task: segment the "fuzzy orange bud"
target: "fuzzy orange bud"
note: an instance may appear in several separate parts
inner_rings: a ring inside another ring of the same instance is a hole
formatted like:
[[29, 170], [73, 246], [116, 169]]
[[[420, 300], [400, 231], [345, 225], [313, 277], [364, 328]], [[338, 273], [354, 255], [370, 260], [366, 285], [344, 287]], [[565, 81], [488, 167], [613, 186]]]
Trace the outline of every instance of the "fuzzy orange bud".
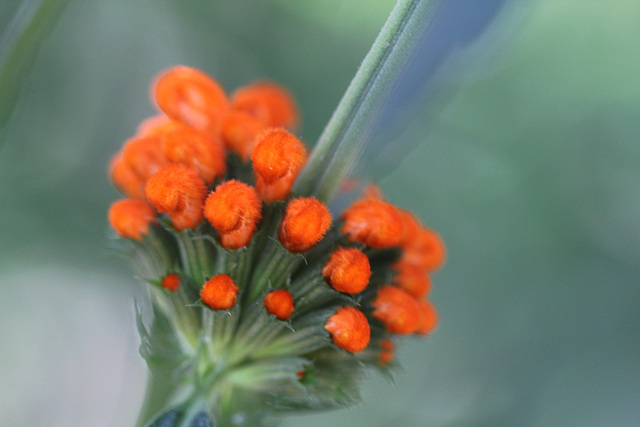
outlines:
[[148, 201], [160, 212], [168, 214], [172, 221], [174, 227], [179, 231], [196, 226], [203, 218], [202, 208], [206, 196], [207, 188], [204, 182], [196, 172], [180, 164], [171, 164], [149, 178], [145, 187], [145, 193]]
[[250, 241], [261, 218], [261, 212], [262, 204], [254, 188], [247, 184], [234, 180], [230, 180], [219, 185], [207, 198], [204, 209], [204, 215], [211, 224], [219, 233], [222, 246], [228, 249], [235, 249], [246, 246]]
[[138, 199], [122, 199], [113, 203], [110, 207], [108, 214], [108, 221], [113, 228], [120, 236], [137, 240], [142, 240], [143, 236], [149, 232], [149, 225], [155, 222], [156, 213], [153, 208], [143, 201]]
[[404, 248], [417, 236], [420, 231], [422, 227], [419, 221], [413, 214], [406, 210], [402, 209], [398, 209], [400, 215], [402, 220], [403, 228], [403, 234], [399, 245]]
[[112, 159], [109, 166], [109, 174], [113, 183], [116, 187], [116, 188], [129, 197], [140, 199], [144, 199], [145, 197], [144, 193], [145, 179], [141, 178], [129, 165], [124, 159], [121, 153], [117, 153]]
[[221, 138], [226, 148], [234, 152], [240, 156], [243, 161], [248, 161], [253, 150], [258, 135], [264, 130], [264, 126], [259, 120], [243, 111], [233, 110], [225, 117], [222, 123]]
[[444, 244], [438, 234], [434, 231], [425, 227], [421, 227], [418, 232], [405, 245], [401, 262], [418, 266], [429, 271], [433, 271], [441, 267], [445, 260], [446, 256], [446, 252]]
[[300, 140], [290, 133], [283, 129], [270, 129], [259, 137], [251, 154], [252, 165], [256, 175], [256, 186], [258, 193], [262, 199], [269, 203], [286, 198], [289, 194], [295, 180], [306, 161], [307, 155], [306, 149]]
[[203, 133], [187, 126], [176, 126], [163, 135], [162, 142], [162, 149], [167, 160], [173, 163], [181, 163], [197, 172], [207, 184], [212, 184], [215, 178], [220, 178], [226, 171], [226, 161], [224, 148], [218, 139], [210, 137]]
[[386, 285], [380, 289], [376, 298], [371, 305], [375, 308], [373, 316], [384, 323], [389, 332], [400, 334], [409, 334], [415, 332], [420, 322], [420, 309], [417, 301], [409, 294], [405, 291], [394, 286]]
[[201, 298], [204, 303], [215, 310], [224, 310], [232, 308], [235, 304], [237, 300], [238, 287], [230, 276], [226, 274], [220, 274], [210, 278], [203, 286], [200, 293]]
[[125, 142], [122, 150], [122, 154], [124, 159], [132, 170], [141, 178], [145, 180], [168, 164], [168, 162], [163, 153], [161, 147], [161, 140], [158, 134], [149, 136], [133, 138]]
[[160, 109], [171, 118], [211, 135], [217, 135], [222, 118], [229, 107], [229, 102], [223, 89], [216, 81], [201, 71], [185, 66], [177, 66], [163, 72], [156, 79], [152, 95]]
[[395, 281], [398, 286], [403, 289], [415, 298], [418, 299], [422, 298], [427, 295], [431, 288], [431, 281], [427, 273], [421, 268], [414, 265], [400, 263], [395, 265], [399, 268], [399, 273], [395, 276]]
[[395, 347], [394, 343], [390, 339], [386, 339], [381, 341], [379, 345], [381, 350], [379, 354], [379, 362], [380, 366], [386, 366], [393, 360]]
[[381, 200], [368, 198], [357, 201], [344, 211], [343, 216], [345, 221], [341, 232], [347, 234], [348, 240], [363, 243], [373, 248], [385, 248], [398, 245], [403, 234], [403, 229], [402, 220], [398, 211], [394, 206]]
[[333, 252], [329, 259], [322, 269], [322, 274], [332, 288], [340, 292], [355, 294], [364, 290], [368, 284], [371, 273], [371, 269], [368, 257], [356, 248], [340, 248]]
[[360, 351], [366, 348], [370, 340], [370, 328], [369, 323], [365, 315], [359, 310], [353, 307], [340, 307], [327, 321], [325, 325], [326, 330], [330, 333], [333, 342], [336, 346], [353, 353]]
[[307, 251], [320, 241], [331, 226], [331, 215], [328, 209], [323, 203], [312, 197], [302, 197], [291, 200], [286, 207], [284, 216], [279, 231], [279, 240], [286, 249], [294, 253], [298, 253]]
[[166, 289], [172, 292], [173, 292], [180, 289], [180, 277], [175, 273], [170, 273], [163, 278], [161, 284], [162, 288]]
[[290, 292], [283, 289], [278, 289], [267, 294], [264, 298], [264, 306], [269, 313], [275, 315], [279, 320], [288, 320], [294, 311], [294, 301]]
[[298, 117], [297, 110], [294, 99], [287, 90], [280, 86], [270, 82], [260, 82], [252, 85], [243, 87], [237, 90], [232, 96], [232, 104], [234, 108], [244, 111], [257, 119], [267, 127], [284, 127], [292, 129], [296, 126]]
[[434, 331], [438, 323], [438, 317], [437, 312], [433, 304], [427, 300], [420, 300], [418, 301], [420, 312], [420, 319], [419, 324], [416, 330], [416, 333], [423, 335], [429, 334]]

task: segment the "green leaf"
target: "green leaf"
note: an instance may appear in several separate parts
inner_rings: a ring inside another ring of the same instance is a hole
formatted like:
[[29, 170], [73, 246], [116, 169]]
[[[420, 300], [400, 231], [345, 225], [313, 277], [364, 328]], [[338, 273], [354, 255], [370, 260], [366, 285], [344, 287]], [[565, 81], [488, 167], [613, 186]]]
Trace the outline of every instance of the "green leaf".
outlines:
[[8, 26], [0, 37], [0, 88], [0, 129], [3, 129], [9, 118], [17, 101], [22, 82], [35, 57], [40, 46], [60, 15], [68, 0], [28, 0], [22, 2]]

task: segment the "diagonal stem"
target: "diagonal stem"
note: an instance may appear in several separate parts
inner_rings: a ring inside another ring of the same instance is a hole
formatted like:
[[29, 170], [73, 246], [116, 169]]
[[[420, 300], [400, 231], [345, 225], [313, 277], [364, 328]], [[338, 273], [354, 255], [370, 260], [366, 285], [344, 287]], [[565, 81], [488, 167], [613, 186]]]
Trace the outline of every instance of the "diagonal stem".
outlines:
[[437, 0], [399, 0], [365, 58], [317, 143], [305, 168], [298, 179], [294, 190], [299, 194], [312, 195], [325, 202], [330, 201], [337, 191], [341, 182], [357, 160], [368, 138], [372, 123], [375, 119], [385, 98], [396, 83], [395, 79], [411, 55], [418, 41], [429, 24], [434, 13]]

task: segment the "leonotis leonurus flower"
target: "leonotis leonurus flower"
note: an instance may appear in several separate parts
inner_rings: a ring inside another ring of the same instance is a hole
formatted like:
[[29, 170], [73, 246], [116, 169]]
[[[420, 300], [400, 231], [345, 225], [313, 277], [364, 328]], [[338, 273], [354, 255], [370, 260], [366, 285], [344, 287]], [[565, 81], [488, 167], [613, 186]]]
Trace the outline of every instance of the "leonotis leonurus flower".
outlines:
[[113, 183], [127, 197], [112, 204], [108, 222], [128, 246], [139, 275], [150, 283], [154, 320], [147, 326], [141, 321], [142, 351], [154, 375], [169, 375], [175, 390], [166, 390], [168, 407], [155, 421], [176, 417], [214, 416], [218, 425], [258, 425], [260, 411], [335, 407], [353, 402], [357, 397], [356, 381], [364, 366], [370, 365], [385, 369], [393, 363], [395, 343], [400, 335], [429, 334], [438, 324], [434, 307], [426, 298], [431, 286], [429, 274], [441, 266], [445, 250], [438, 235], [424, 226], [413, 215], [383, 200], [378, 191], [370, 191], [334, 218], [326, 205], [312, 196], [291, 194], [293, 185], [307, 158], [307, 148], [292, 132], [299, 120], [293, 98], [283, 88], [271, 83], [259, 83], [241, 88], [229, 97], [215, 80], [199, 71], [180, 65], [161, 74], [153, 84], [152, 95], [161, 114], [144, 122], [111, 161], [110, 172]]

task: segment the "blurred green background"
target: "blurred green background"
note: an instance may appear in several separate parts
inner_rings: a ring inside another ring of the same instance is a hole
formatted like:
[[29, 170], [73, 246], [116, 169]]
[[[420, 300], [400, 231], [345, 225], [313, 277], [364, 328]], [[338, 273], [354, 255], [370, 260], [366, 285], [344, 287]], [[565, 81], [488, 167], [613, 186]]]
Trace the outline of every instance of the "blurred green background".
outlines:
[[[403, 129], [388, 134], [393, 159], [374, 160], [372, 152], [366, 154], [359, 169], [379, 181], [390, 201], [414, 211], [443, 235], [450, 253], [446, 267], [435, 275], [432, 297], [441, 313], [441, 326], [430, 339], [405, 339], [398, 355], [404, 366], [393, 385], [374, 372], [363, 384], [364, 404], [346, 410], [288, 418], [284, 426], [640, 426], [640, 24], [640, 1], [538, 0], [505, 6], [486, 32], [455, 60], [449, 61], [427, 95], [403, 113]], [[263, 77], [280, 82], [294, 91], [303, 114], [302, 139], [314, 143], [394, 3], [390, 0], [301, 2], [292, 0], [246, 1], [111, 0], [70, 2], [34, 57], [33, 66], [21, 75], [19, 98], [10, 119], [0, 133], [0, 426], [132, 426], [141, 402], [146, 372], [137, 350], [133, 299], [143, 297], [143, 286], [134, 280], [126, 262], [106, 252], [106, 208], [118, 195], [106, 178], [106, 163], [141, 120], [154, 113], [148, 98], [148, 83], [157, 72], [178, 62], [198, 67], [215, 76], [229, 90]], [[2, 32], [21, 6], [10, 0], [0, 6]], [[0, 87], [5, 94], [16, 87]], [[400, 163], [393, 171], [386, 164]]]

